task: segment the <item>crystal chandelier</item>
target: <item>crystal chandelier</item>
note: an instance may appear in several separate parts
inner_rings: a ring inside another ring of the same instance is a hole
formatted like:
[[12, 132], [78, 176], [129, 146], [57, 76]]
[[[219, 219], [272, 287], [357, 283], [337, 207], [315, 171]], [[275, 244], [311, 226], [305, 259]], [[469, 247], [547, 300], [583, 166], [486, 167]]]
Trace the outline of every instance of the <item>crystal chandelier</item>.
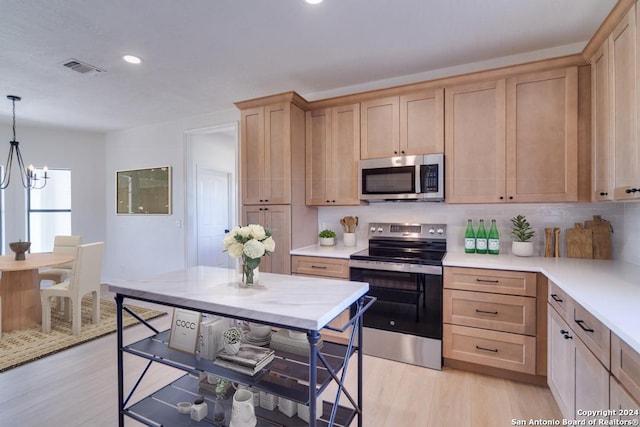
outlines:
[[31, 164], [27, 169], [24, 165], [23, 159], [19, 147], [19, 143], [16, 139], [15, 103], [16, 102], [21, 100], [20, 96], [8, 95], [7, 98], [12, 101], [13, 109], [13, 138], [10, 142], [10, 149], [5, 166], [5, 170], [0, 185], [0, 190], [6, 189], [10, 183], [14, 153], [17, 160], [19, 173], [22, 184], [26, 189], [40, 189], [45, 187], [48, 178], [47, 173], [46, 165], [43, 170], [43, 176], [39, 177], [36, 172], [35, 168]]

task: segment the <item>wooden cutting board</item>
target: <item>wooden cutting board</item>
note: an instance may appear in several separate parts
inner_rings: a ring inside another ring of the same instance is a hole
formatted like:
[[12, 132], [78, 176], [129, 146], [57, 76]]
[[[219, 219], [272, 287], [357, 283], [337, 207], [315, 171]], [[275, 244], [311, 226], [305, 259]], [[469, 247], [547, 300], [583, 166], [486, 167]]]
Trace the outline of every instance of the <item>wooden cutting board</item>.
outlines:
[[610, 222], [602, 219], [599, 215], [594, 215], [592, 221], [585, 221], [585, 228], [592, 230], [593, 259], [611, 259], [611, 238], [612, 228]]
[[572, 258], [586, 258], [590, 259], [593, 258], [593, 230], [585, 228], [580, 224], [576, 223], [574, 228], [570, 228], [566, 230], [567, 257]]

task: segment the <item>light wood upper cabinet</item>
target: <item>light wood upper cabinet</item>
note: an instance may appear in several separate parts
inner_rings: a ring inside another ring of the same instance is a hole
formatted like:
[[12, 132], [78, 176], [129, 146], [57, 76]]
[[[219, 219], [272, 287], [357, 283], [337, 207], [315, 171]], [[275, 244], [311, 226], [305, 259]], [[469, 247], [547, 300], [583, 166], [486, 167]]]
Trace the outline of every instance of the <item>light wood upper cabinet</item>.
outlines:
[[635, 5], [609, 36], [609, 51], [611, 99], [611, 137], [614, 148], [615, 171], [614, 176], [614, 196], [616, 200], [632, 199], [640, 197], [640, 144], [638, 140], [637, 119], [638, 108], [637, 81], [636, 72], [638, 67], [636, 9]]
[[610, 78], [608, 41], [605, 42], [595, 54], [591, 62], [591, 72], [592, 84], [591, 88], [592, 106], [592, 185], [593, 192], [592, 197], [593, 201], [612, 200], [614, 195], [613, 188], [613, 158], [611, 154], [610, 123], [609, 115], [610, 111]]
[[560, 202], [577, 201], [578, 153], [577, 128], [578, 106], [578, 79], [577, 66], [553, 71], [525, 74], [507, 79], [507, 122], [506, 191], [509, 202]]
[[291, 103], [280, 103], [244, 110], [241, 114], [241, 142], [242, 198], [243, 204], [291, 204], [291, 119]]
[[276, 249], [271, 255], [263, 257], [259, 269], [264, 272], [284, 274], [291, 274], [290, 252], [292, 248], [291, 239], [291, 206], [287, 205], [267, 205], [263, 206], [253, 205], [246, 205], [242, 207], [242, 218], [243, 224], [260, 224], [269, 229], [276, 244]]
[[361, 103], [361, 149], [360, 157], [363, 159], [380, 158], [397, 156], [442, 153], [444, 148], [443, 121], [444, 106], [443, 101], [443, 88], [426, 90], [401, 96], [384, 98]]
[[498, 80], [457, 86], [445, 89], [445, 200], [449, 203], [495, 203], [504, 201], [505, 189], [505, 80]]
[[358, 165], [360, 153], [360, 113], [359, 104], [344, 106], [306, 112], [306, 204], [311, 206], [334, 205], [359, 205], [358, 188]]

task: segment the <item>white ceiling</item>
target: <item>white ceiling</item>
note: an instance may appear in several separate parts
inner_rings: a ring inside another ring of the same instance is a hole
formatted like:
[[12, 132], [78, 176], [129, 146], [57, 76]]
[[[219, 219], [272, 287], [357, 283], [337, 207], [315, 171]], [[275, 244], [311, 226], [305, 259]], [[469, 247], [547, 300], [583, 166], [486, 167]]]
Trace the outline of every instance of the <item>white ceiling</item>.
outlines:
[[[313, 7], [300, 0], [0, 0], [0, 121], [10, 121], [11, 104], [4, 95], [19, 95], [24, 99], [16, 105], [18, 123], [108, 131], [234, 108], [232, 102], [293, 90], [310, 100], [379, 87], [422, 80], [433, 75], [473, 69], [456, 67], [466, 63], [481, 67], [518, 62], [524, 58], [548, 57], [580, 52], [616, 2], [613, 0], [327, 0]], [[107, 71], [96, 76], [82, 75], [60, 65], [72, 57]], [[139, 55], [145, 61], [139, 66], [131, 66], [120, 59], [125, 52]]]

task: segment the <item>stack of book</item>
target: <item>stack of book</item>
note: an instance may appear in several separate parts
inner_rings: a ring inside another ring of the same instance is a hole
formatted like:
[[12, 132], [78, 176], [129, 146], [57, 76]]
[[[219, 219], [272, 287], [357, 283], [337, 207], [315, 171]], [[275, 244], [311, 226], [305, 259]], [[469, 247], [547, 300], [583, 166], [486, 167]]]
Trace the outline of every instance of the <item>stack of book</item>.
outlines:
[[[294, 354], [305, 356], [309, 355], [309, 343], [306, 337], [303, 339], [290, 338], [288, 329], [280, 329], [280, 330], [272, 334], [271, 338], [270, 347], [275, 350], [278, 350]], [[318, 349], [322, 348], [323, 342], [322, 338], [320, 337], [317, 344]]]
[[209, 316], [200, 323], [200, 347], [199, 349], [201, 357], [211, 360], [215, 359], [219, 351], [221, 351], [224, 347], [224, 343], [222, 337], [225, 330], [229, 328], [229, 320], [230, 319], [218, 316]]
[[274, 359], [274, 350], [245, 343], [241, 343], [239, 351], [235, 354], [229, 354], [224, 349], [217, 354], [214, 364], [225, 368], [249, 375], [254, 375], [264, 368]]

